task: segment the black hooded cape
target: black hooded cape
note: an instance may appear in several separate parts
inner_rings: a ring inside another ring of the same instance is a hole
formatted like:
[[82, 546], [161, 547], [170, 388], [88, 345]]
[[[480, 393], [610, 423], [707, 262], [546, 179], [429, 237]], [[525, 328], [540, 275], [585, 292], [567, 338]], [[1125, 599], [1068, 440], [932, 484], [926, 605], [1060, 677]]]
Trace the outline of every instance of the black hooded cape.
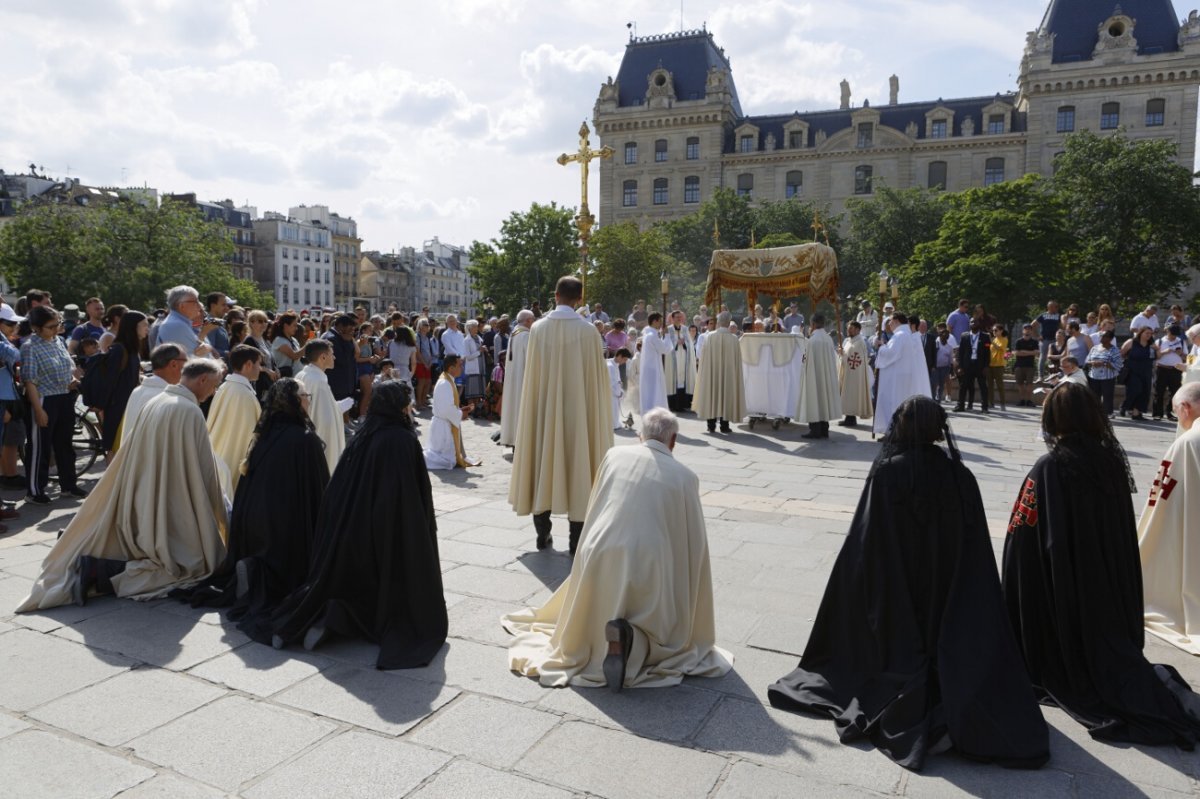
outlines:
[[306, 583], [280, 605], [274, 620], [276, 634], [285, 645], [301, 641], [310, 627], [321, 624], [327, 633], [364, 638], [380, 645], [377, 669], [417, 668], [427, 665], [442, 647], [447, 636], [448, 620], [443, 592], [431, 487], [418, 436], [400, 421], [369, 418], [343, 453], [327, 490], [318, 519], [314, 557]]
[[[238, 480], [229, 527], [228, 557], [208, 579], [194, 587], [172, 593], [194, 606], [229, 607], [228, 617], [255, 641], [270, 644], [272, 632], [270, 618], [276, 604], [304, 583], [310, 564], [316, 519], [329, 477], [323, 446], [318, 436], [299, 420], [276, 418], [262, 434], [248, 456], [247, 473]], [[246, 593], [237, 598], [236, 565], [242, 560], [249, 580]]]
[[1013, 767], [1038, 768], [1049, 759], [1048, 733], [1004, 613], [998, 576], [979, 489], [972, 474], [938, 447], [929, 444], [880, 461], [868, 478], [845, 542], [830, 577], [808, 644], [797, 669], [768, 688], [772, 706], [833, 717], [842, 742], [866, 738], [901, 766], [919, 771], [927, 754], [940, 749], [946, 738], [961, 755]]
[[1079, 441], [1058, 454], [1045, 454], [1030, 471], [1014, 505], [1003, 557], [1003, 586], [1008, 612], [1035, 689], [1042, 703], [1059, 706], [1088, 729], [1093, 739], [1152, 744], [1172, 743], [1191, 751], [1200, 732], [1197, 697], [1172, 667], [1151, 664], [1144, 658], [1143, 593], [1136, 524], [1128, 482], [1108, 479], [1117, 471], [1123, 479], [1125, 471], [1096, 445]]

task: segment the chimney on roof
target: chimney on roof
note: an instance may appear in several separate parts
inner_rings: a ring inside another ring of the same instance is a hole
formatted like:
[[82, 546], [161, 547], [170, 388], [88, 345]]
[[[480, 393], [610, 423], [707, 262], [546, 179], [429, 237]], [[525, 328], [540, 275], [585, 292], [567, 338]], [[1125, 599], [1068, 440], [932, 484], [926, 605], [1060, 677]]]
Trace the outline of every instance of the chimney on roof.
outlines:
[[847, 110], [850, 108], [851, 90], [848, 80], [844, 79], [840, 83], [841, 95], [841, 99], [840, 110]]
[[897, 75], [892, 75], [889, 80], [890, 88], [890, 92], [889, 105], [893, 106], [898, 105], [899, 83], [899, 79]]

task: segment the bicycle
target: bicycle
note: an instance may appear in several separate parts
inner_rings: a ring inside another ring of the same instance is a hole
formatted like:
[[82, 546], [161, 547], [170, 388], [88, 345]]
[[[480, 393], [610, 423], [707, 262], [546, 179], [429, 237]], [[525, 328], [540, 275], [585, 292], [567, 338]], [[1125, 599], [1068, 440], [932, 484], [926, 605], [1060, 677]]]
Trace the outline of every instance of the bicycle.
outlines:
[[72, 443], [75, 454], [76, 475], [81, 476], [88, 472], [95, 464], [98, 458], [104, 454], [100, 421], [95, 411], [84, 406], [81, 400], [77, 400], [75, 411], [75, 422], [72, 437]]

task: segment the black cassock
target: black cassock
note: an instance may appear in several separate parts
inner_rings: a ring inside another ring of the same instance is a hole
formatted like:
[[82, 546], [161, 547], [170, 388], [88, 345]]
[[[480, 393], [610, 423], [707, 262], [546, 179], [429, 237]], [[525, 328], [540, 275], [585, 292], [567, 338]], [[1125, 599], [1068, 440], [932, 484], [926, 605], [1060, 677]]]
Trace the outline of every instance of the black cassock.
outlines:
[[364, 638], [380, 645], [377, 669], [415, 668], [427, 665], [446, 642], [448, 620], [442, 585], [431, 487], [419, 440], [413, 431], [398, 421], [380, 421], [369, 418], [344, 451], [330, 483], [318, 517], [314, 557], [306, 583], [280, 605], [275, 618], [275, 634], [286, 644], [301, 641], [310, 627], [320, 624], [330, 634]]
[[[307, 576], [318, 509], [329, 478], [328, 469], [321, 439], [298, 420], [276, 417], [255, 443], [247, 459], [247, 473], [238, 480], [229, 527], [228, 556], [207, 580], [193, 587], [172, 592], [172, 596], [199, 606], [229, 608], [226, 616], [255, 641], [271, 643], [270, 617], [276, 603], [299, 587]], [[236, 568], [240, 560], [249, 579], [247, 592], [238, 598]]]
[[1058, 706], [1087, 727], [1095, 739], [1148, 744], [1174, 743], [1191, 751], [1200, 732], [1197, 698], [1173, 667], [1150, 664], [1144, 656], [1144, 609], [1139, 551], [1131, 496], [1123, 465], [1099, 450], [1098, 444], [1077, 441], [1058, 456], [1046, 454], [1031, 469], [1014, 505], [1003, 558], [1003, 586], [1009, 614], [1037, 695], [1044, 703]]
[[917, 771], [946, 735], [960, 755], [1013, 767], [1037, 768], [1049, 760], [1048, 733], [1005, 615], [997, 571], [980, 494], [973, 474], [933, 445], [903, 451], [879, 463], [868, 478], [846, 540], [836, 562], [799, 668], [769, 687], [769, 701], [777, 708], [808, 711], [833, 718], [843, 743], [866, 738], [900, 765]]

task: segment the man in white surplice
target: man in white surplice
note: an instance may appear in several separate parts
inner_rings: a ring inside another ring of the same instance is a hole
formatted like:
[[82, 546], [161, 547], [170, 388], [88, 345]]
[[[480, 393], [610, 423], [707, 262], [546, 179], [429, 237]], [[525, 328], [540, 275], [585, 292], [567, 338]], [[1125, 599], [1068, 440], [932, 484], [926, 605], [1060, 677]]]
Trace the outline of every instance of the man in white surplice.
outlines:
[[526, 359], [526, 352], [529, 339], [528, 334], [534, 320], [533, 312], [523, 308], [517, 315], [515, 329], [509, 341], [505, 363], [503, 397], [499, 443], [503, 446], [513, 446], [516, 434]]
[[669, 402], [672, 411], [690, 410], [696, 382], [696, 363], [695, 346], [686, 323], [685, 314], [681, 311], [676, 311], [671, 314], [671, 323], [666, 329], [666, 338], [671, 347], [672, 359], [667, 362]]
[[903, 401], [914, 395], [931, 397], [929, 371], [919, 336], [912, 333], [905, 314], [897, 312], [885, 323], [885, 329], [891, 331], [891, 337], [878, 351], [875, 365], [878, 370], [878, 390], [873, 429], [876, 434], [886, 433], [891, 423], [893, 414]]
[[664, 358], [669, 359], [672, 353], [672, 346], [664, 337], [662, 314], [655, 312], [648, 316], [648, 325], [643, 331], [639, 373], [640, 379], [640, 409], [642, 416], [654, 407], [668, 409], [668, 393], [666, 373], [664, 369]]
[[464, 363], [457, 355], [445, 355], [442, 376], [437, 382], [433, 395], [433, 417], [430, 427], [429, 447], [424, 450], [426, 465], [429, 470], [447, 470], [459, 466], [473, 466], [478, 464], [467, 459], [462, 445], [461, 428], [462, 422], [472, 411], [474, 405], [460, 406], [455, 380], [463, 373]]

